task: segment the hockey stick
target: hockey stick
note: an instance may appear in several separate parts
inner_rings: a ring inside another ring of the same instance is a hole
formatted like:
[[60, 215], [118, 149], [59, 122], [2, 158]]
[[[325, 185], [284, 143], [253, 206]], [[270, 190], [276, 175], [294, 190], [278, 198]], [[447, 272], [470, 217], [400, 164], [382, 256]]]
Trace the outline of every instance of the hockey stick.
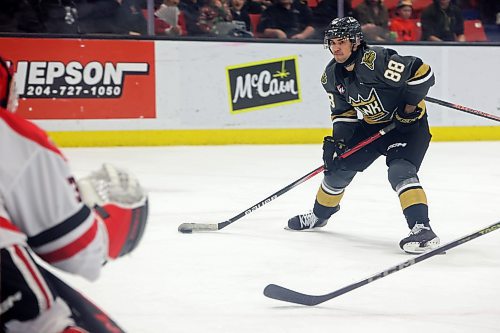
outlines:
[[50, 272], [41, 266], [38, 265], [39, 270], [41, 271], [45, 278], [56, 290], [57, 295], [63, 299], [67, 303], [71, 310], [73, 319], [78, 326], [92, 333], [125, 333], [125, 331], [105, 313], [98, 307], [80, 293], [74, 289]]
[[270, 298], [293, 303], [311, 306], [317, 305], [354, 290], [365, 285], [415, 264], [462, 244], [491, 232], [500, 228], [500, 221], [475, 232], [467, 235], [430, 251], [422, 254], [385, 270], [360, 281], [351, 284], [328, 294], [316, 296], [301, 293], [273, 284], [266, 286], [264, 290], [264, 295]]
[[495, 121], [499, 121], [500, 123], [500, 117], [495, 115], [490, 114], [480, 111], [467, 107], [461, 105], [455, 104], [434, 98], [430, 97], [426, 97], [425, 100], [430, 102], [451, 108], [471, 114], [490, 119]]
[[[194, 231], [214, 231], [219, 230], [249, 214], [268, 203], [274, 200], [283, 194], [313, 177], [324, 170], [324, 166], [320, 166], [292, 183], [288, 185], [237, 215], [223, 222], [211, 224], [197, 223], [183, 223], [178, 226], [178, 231], [182, 233], [191, 233]], [[395, 128], [395, 124], [391, 123], [373, 135], [357, 144], [339, 156], [338, 158], [346, 158], [387, 133]]]

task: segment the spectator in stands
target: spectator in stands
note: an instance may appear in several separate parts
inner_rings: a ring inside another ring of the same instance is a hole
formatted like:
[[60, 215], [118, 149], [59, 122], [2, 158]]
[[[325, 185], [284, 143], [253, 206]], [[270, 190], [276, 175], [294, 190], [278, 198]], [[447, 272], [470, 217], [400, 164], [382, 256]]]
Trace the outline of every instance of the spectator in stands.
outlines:
[[259, 24], [257, 30], [261, 35], [263, 37], [284, 39], [288, 38], [295, 39], [305, 39], [309, 38], [313, 35], [314, 31], [312, 24], [312, 14], [311, 10], [306, 4], [302, 3], [298, 0], [277, 0], [276, 3], [266, 9], [263, 13]]
[[179, 0], [164, 0], [160, 6], [155, 13], [157, 17], [158, 17], [168, 23], [171, 27], [176, 28], [169, 31], [168, 35], [185, 35], [186, 32], [184, 31], [183, 26], [185, 27], [184, 18], [178, 6], [179, 4]]
[[17, 32], [40, 33], [45, 32], [45, 26], [41, 20], [39, 8], [41, 4], [26, 0], [0, 0], [0, 32]]
[[358, 20], [361, 25], [365, 40], [369, 41], [384, 41], [392, 39], [388, 29], [389, 17], [388, 9], [382, 2], [382, 0], [365, 0], [354, 9], [354, 17]]
[[121, 34], [138, 35], [143, 35], [147, 34], [147, 22], [141, 11], [140, 5], [137, 1], [139, 0], [116, 0], [121, 5], [115, 18], [115, 25], [117, 32]]
[[232, 18], [231, 13], [229, 7], [228, 0], [207, 0], [204, 5], [200, 9], [200, 15], [198, 18], [198, 25], [202, 31], [203, 31], [209, 36], [224, 36], [236, 26], [232, 24]]
[[460, 9], [457, 5], [452, 4], [450, 0], [434, 0], [434, 2], [426, 8], [421, 14], [422, 32], [422, 40], [427, 41], [465, 41], [464, 30], [464, 20]]
[[[174, 36], [180, 35], [181, 31], [180, 27], [177, 25], [173, 26], [163, 19], [157, 16], [158, 11], [163, 4], [163, 0], [154, 0], [154, 34], [159, 36], [163, 35], [167, 35]], [[147, 0], [142, 0], [141, 6], [141, 10], [144, 17], [148, 20], [148, 8], [147, 10], [148, 5]]]
[[245, 6], [244, 6], [246, 11], [250, 14], [260, 14], [266, 9], [272, 5], [274, 3], [270, 0], [246, 0]]
[[[332, 20], [338, 17], [338, 0], [320, 0], [316, 7], [312, 8], [313, 18], [313, 26], [315, 29], [314, 38], [317, 39], [323, 40], [325, 31], [328, 27]], [[351, 5], [351, 1], [344, 1], [344, 17], [349, 16], [353, 16], [353, 10]]]
[[390, 19], [390, 30], [397, 34], [396, 41], [400, 42], [413, 41], [417, 41], [416, 31], [416, 27], [415, 23], [410, 19], [412, 15], [412, 0], [400, 0], [397, 5], [395, 13], [395, 17]]
[[84, 0], [63, 1], [53, 0], [47, 0], [42, 2], [42, 10], [45, 21], [45, 25], [48, 32], [59, 33], [81, 34], [96, 33], [117, 33], [115, 19], [120, 8], [121, 0], [96, 0], [91, 2]]
[[233, 21], [234, 22], [240, 22], [244, 23], [245, 27], [245, 30], [249, 32], [251, 31], [251, 23], [249, 14], [245, 6], [246, 1], [244, 0], [229, 0], [231, 1], [230, 5], [230, 9]]
[[0, 32], [18, 32], [17, 16], [19, 9], [20, 2], [17, 0], [2, 0], [0, 3]]
[[201, 5], [197, 0], [180, 0], [179, 4], [179, 8], [183, 14], [185, 19], [186, 27], [186, 34], [189, 36], [201, 36], [207, 33], [201, 29], [198, 25], [198, 19], [200, 15], [200, 11]]
[[479, 0], [478, 7], [479, 12], [481, 20], [484, 25], [500, 25], [500, 1], [484, 0]]

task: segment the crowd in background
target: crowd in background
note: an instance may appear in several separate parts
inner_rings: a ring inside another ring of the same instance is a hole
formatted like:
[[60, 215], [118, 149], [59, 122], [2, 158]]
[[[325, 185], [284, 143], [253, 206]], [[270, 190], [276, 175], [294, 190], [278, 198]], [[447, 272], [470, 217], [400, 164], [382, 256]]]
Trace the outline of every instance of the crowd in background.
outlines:
[[[154, 0], [154, 35], [162, 36], [233, 37], [295, 39], [322, 39], [324, 30], [328, 23], [339, 15], [338, 0]], [[500, 0], [395, 0], [348, 0], [344, 0], [343, 16], [354, 16], [361, 24], [366, 39], [370, 41], [466, 41], [464, 30], [464, 20], [475, 19], [490, 28], [493, 33], [489, 40], [496, 41], [500, 33]], [[148, 19], [147, 0], [1, 0], [0, 5], [0, 32], [68, 34], [109, 34], [148, 35]], [[424, 3], [426, 7], [416, 5]]]

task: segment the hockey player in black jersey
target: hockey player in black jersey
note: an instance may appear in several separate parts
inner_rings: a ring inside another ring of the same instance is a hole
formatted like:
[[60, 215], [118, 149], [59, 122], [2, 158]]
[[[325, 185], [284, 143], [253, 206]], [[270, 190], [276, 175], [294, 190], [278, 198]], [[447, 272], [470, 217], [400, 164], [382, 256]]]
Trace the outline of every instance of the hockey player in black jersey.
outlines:
[[[327, 66], [321, 78], [321, 82], [327, 94], [330, 104], [334, 135], [325, 137], [323, 145], [323, 157], [325, 169], [323, 181], [318, 191], [312, 212], [293, 217], [288, 222], [288, 229], [299, 230], [324, 227], [331, 216], [340, 209], [339, 204], [346, 188], [357, 173], [364, 170], [381, 155], [385, 155], [388, 168], [388, 179], [394, 191], [398, 194], [403, 213], [411, 231], [408, 237], [401, 240], [399, 246], [407, 253], [421, 253], [439, 245], [439, 239], [430, 227], [427, 200], [417, 174], [429, 144], [431, 137], [427, 120], [425, 97], [430, 87], [434, 85], [435, 80], [431, 67], [415, 56], [402, 56], [392, 49], [369, 46], [365, 43], [359, 22], [351, 17], [333, 19], [325, 33], [324, 42], [334, 58]], [[368, 146], [344, 159], [336, 158], [349, 148], [391, 123], [395, 122], [396, 128]], [[358, 119], [357, 113], [362, 114], [362, 119]]]

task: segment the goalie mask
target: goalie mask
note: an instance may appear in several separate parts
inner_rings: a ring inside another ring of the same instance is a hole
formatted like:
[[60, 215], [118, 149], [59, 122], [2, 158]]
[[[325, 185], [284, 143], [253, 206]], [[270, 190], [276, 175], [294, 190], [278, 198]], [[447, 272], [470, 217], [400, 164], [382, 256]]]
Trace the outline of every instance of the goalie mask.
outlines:
[[330, 48], [331, 40], [336, 38], [349, 40], [352, 44], [352, 53], [350, 57], [344, 62], [344, 66], [348, 66], [352, 64], [360, 48], [359, 46], [363, 46], [365, 44], [363, 35], [360, 23], [356, 19], [352, 17], [335, 18], [329, 25], [325, 32], [324, 39], [324, 47], [328, 49], [332, 52]]
[[0, 57], [0, 107], [8, 110], [12, 112], [16, 111], [18, 104], [18, 94], [17, 90], [15, 86], [15, 80], [11, 69], [5, 61]]

